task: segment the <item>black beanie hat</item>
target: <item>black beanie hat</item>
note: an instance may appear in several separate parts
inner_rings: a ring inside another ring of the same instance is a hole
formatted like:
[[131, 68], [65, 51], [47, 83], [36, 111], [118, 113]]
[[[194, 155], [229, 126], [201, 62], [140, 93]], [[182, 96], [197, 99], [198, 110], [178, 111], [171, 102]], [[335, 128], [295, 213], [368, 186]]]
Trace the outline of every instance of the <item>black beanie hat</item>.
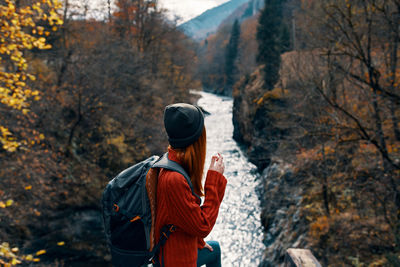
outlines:
[[164, 124], [168, 137], [169, 144], [174, 148], [184, 148], [188, 146], [193, 143], [201, 136], [204, 124], [204, 115], [199, 107], [184, 103], [178, 103], [169, 105], [165, 108], [164, 113]]

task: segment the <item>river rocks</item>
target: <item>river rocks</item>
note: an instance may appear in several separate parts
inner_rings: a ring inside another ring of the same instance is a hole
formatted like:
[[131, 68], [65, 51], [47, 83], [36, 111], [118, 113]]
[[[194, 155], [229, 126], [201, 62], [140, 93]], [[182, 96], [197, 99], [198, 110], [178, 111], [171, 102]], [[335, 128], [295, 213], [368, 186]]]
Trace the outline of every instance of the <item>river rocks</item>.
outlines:
[[278, 266], [283, 263], [285, 253], [288, 248], [297, 247], [303, 248], [307, 245], [306, 238], [307, 227], [300, 213], [300, 208], [302, 196], [301, 177], [294, 175], [290, 165], [278, 161], [273, 163], [267, 168], [263, 172], [261, 177], [264, 185], [261, 199], [262, 211], [261, 218], [264, 229], [264, 243], [266, 247], [263, 261], [259, 266]]
[[290, 100], [294, 92], [287, 90], [288, 76], [283, 74], [283, 70], [287, 70], [287, 65], [283, 64], [282, 77], [271, 91], [263, 88], [264, 82], [260, 67], [251, 75], [243, 78], [235, 86], [233, 95], [234, 99], [233, 113], [234, 139], [243, 144], [250, 161], [254, 163], [262, 174], [260, 198], [262, 211], [261, 219], [264, 230], [264, 243], [266, 247], [263, 261], [259, 266], [278, 266], [283, 264], [286, 250], [293, 247], [307, 248], [307, 240], [308, 224], [301, 214], [302, 198], [304, 187], [302, 183], [302, 178], [286, 160], [292, 157], [289, 147], [295, 144], [285, 139], [299, 131], [293, 122], [297, 119], [290, 106], [297, 104]]

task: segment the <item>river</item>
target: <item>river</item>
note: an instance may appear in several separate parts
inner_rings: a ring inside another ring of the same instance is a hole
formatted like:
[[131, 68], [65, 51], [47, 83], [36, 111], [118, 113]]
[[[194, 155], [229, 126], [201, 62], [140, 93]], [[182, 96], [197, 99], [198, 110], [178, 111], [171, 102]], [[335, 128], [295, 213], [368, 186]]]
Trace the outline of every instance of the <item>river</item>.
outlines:
[[237, 143], [233, 139], [233, 133], [232, 112], [233, 102], [232, 98], [216, 96], [216, 95], [204, 92], [195, 92], [202, 96], [198, 101], [198, 105], [211, 114], [205, 117], [205, 123], [207, 131], [207, 152], [206, 167], [208, 167], [210, 162], [211, 156], [218, 152], [223, 155], [225, 164], [225, 172], [224, 174], [228, 181], [224, 199], [221, 205], [219, 215], [215, 225], [212, 231], [206, 240], [215, 240], [220, 242], [222, 253], [222, 266], [258, 266], [263, 256], [264, 246], [262, 240], [263, 235], [261, 226], [260, 217], [261, 210], [258, 196], [255, 189], [260, 186], [256, 166], [249, 162]]

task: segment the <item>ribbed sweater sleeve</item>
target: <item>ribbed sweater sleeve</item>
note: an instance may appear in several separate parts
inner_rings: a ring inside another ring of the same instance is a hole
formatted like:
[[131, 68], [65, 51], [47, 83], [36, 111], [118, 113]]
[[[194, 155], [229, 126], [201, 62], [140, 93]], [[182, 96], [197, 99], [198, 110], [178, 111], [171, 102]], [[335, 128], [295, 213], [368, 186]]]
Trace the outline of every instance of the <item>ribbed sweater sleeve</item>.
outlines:
[[203, 249], [205, 245], [205, 242], [203, 238], [198, 238], [198, 249]]
[[174, 179], [168, 179], [170, 183], [168, 186], [169, 190], [167, 198], [172, 205], [170, 217], [174, 224], [188, 234], [202, 238], [205, 238], [211, 231], [216, 221], [220, 205], [224, 195], [227, 181], [223, 175], [215, 171], [208, 171], [205, 186], [205, 198], [203, 206], [200, 207], [195, 196], [192, 195], [191, 190], [186, 180], [181, 174], [174, 172]]

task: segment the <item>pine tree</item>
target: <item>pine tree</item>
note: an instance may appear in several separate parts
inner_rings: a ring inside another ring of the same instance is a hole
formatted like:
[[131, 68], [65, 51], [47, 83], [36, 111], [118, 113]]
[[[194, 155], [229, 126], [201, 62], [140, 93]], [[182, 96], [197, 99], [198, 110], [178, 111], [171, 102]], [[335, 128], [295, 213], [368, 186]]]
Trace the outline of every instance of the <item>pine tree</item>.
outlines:
[[238, 55], [238, 49], [240, 38], [240, 25], [237, 19], [235, 21], [232, 27], [230, 40], [226, 48], [225, 67], [225, 74], [226, 78], [225, 87], [225, 94], [226, 94], [230, 95], [232, 92], [232, 88], [235, 82], [235, 75], [237, 72], [237, 68], [235, 63]]
[[281, 61], [280, 54], [288, 49], [289, 46], [288, 41], [289, 40], [287, 28], [285, 32], [285, 26], [282, 21], [282, 0], [265, 0], [265, 6], [260, 16], [257, 31], [258, 50], [257, 61], [259, 64], [264, 65], [264, 74], [265, 86], [267, 90], [272, 90], [279, 77], [279, 70]]

